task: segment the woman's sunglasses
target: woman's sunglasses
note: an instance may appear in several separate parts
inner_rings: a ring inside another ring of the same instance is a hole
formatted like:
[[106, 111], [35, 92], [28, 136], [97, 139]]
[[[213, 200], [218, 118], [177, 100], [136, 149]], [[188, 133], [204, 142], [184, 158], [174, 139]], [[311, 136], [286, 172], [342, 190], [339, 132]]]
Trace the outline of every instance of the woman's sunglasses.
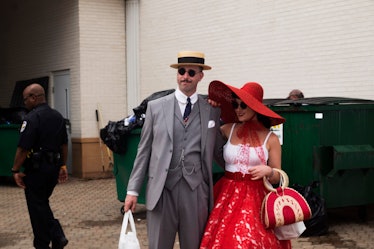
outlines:
[[180, 68], [179, 67], [178, 72], [181, 76], [185, 75], [186, 71], [190, 77], [194, 77], [195, 76], [197, 72], [196, 71], [191, 69], [187, 71], [186, 70], [185, 68]]
[[240, 105], [238, 102], [234, 101], [232, 101], [232, 106], [235, 110], [236, 109], [240, 106], [240, 108], [244, 110], [245, 109], [247, 108], [247, 104], [243, 103], [245, 102], [240, 102]]

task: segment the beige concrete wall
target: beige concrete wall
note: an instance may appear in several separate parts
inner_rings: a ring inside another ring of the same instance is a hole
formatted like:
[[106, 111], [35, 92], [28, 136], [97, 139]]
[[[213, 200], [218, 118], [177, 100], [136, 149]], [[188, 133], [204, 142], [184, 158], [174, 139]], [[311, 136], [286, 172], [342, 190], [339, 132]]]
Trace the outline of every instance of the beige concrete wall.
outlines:
[[112, 152], [106, 149], [105, 145], [100, 146], [98, 138], [73, 138], [72, 141], [74, 154], [73, 161], [74, 166], [72, 170], [72, 175], [76, 177], [83, 178], [100, 178], [107, 177], [112, 175], [113, 167], [113, 157]]

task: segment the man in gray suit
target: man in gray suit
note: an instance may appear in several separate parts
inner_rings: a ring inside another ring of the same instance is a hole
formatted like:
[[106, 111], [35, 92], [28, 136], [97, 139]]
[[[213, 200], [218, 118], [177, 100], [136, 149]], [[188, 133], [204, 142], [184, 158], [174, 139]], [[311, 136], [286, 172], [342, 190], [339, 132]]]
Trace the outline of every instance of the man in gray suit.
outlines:
[[213, 206], [213, 193], [212, 164], [213, 157], [222, 159], [222, 152], [223, 140], [220, 133], [220, 109], [212, 107], [204, 98], [196, 93], [197, 87], [204, 75], [203, 70], [208, 70], [212, 68], [205, 64], [204, 54], [199, 52], [183, 51], [178, 54], [178, 63], [170, 66], [178, 70], [177, 77], [178, 86], [175, 92], [166, 96], [149, 102], [138, 148], [137, 154], [127, 188], [127, 194], [124, 205], [125, 212], [130, 209], [134, 211], [144, 179], [147, 175], [146, 201], [147, 215], [147, 227], [150, 249], [172, 249], [174, 245], [177, 232], [181, 249], [198, 249], [209, 213]]

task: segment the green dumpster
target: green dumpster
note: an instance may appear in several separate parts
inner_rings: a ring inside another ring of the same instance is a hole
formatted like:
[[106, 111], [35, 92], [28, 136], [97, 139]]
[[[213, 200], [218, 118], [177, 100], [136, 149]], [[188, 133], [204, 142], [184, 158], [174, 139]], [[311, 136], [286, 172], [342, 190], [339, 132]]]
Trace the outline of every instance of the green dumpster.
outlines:
[[[281, 126], [272, 127], [282, 142], [282, 167], [290, 177], [290, 185], [295, 184], [308, 185], [315, 180], [320, 182], [319, 193], [326, 201], [327, 208], [374, 204], [374, 185], [370, 184], [370, 179], [374, 179], [374, 132], [371, 131], [371, 127], [374, 122], [374, 101], [357, 99], [330, 97], [323, 97], [319, 98], [308, 98], [296, 101], [280, 99], [265, 99], [264, 103], [274, 111], [286, 118], [286, 122]], [[114, 173], [116, 177], [118, 200], [123, 201], [126, 195], [126, 188], [136, 155], [141, 129], [137, 129], [131, 132], [128, 138], [128, 150], [125, 155], [114, 154]], [[222, 175], [223, 169], [214, 163], [213, 168], [214, 177], [215, 181]], [[138, 199], [139, 203], [145, 203], [145, 182]]]
[[[125, 154], [120, 154], [114, 153], [113, 155], [114, 163], [113, 172], [115, 176], [116, 180], [117, 194], [118, 200], [122, 202], [124, 201], [126, 196], [127, 186], [136, 156], [138, 144], [140, 140], [141, 129], [133, 129], [127, 136], [127, 149]], [[138, 203], [145, 204], [145, 189], [146, 187], [144, 183], [142, 189], [140, 194], [139, 192]]]
[[325, 198], [327, 207], [330, 208], [374, 204], [374, 186], [371, 182], [374, 176], [374, 133], [372, 129], [374, 122], [374, 101], [348, 98], [322, 97], [318, 98], [307, 98], [296, 101], [286, 100], [267, 100], [267, 105], [274, 111], [286, 118], [286, 123], [276, 128], [279, 132], [279, 136], [282, 142], [282, 168], [289, 174], [290, 184], [296, 184], [307, 185], [315, 180], [320, 181], [319, 191], [321, 196]]
[[11, 169], [13, 165], [14, 159], [15, 154], [18, 142], [19, 136], [20, 125], [18, 124], [1, 124], [0, 127], [0, 176], [12, 176]]

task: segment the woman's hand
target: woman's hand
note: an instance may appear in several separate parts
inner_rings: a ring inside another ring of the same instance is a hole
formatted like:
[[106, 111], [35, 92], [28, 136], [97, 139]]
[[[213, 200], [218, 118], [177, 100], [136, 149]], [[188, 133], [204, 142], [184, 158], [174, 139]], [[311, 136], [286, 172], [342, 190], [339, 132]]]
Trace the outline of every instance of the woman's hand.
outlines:
[[263, 178], [263, 177], [267, 177], [271, 178], [274, 173], [272, 168], [270, 166], [264, 165], [257, 165], [259, 166], [250, 167], [252, 168], [248, 169], [248, 173], [252, 175], [251, 180], [259, 180]]

